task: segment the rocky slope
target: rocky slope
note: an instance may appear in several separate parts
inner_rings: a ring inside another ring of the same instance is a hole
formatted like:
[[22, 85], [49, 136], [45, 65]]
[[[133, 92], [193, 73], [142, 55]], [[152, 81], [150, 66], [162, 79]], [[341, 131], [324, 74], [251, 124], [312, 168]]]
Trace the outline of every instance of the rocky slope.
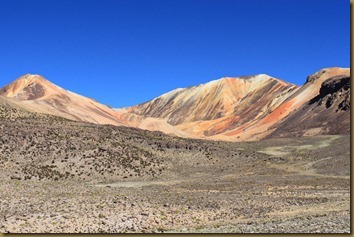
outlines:
[[[183, 137], [230, 141], [258, 140], [268, 137], [302, 135], [348, 133], [349, 129], [350, 99], [350, 82], [342, 83], [338, 78], [350, 78], [350, 68], [326, 68], [310, 76], [305, 84], [300, 87], [263, 74], [251, 76], [233, 78], [227, 77], [197, 86], [181, 89], [177, 89], [162, 95], [150, 101], [132, 107], [119, 109], [112, 109], [93, 100], [65, 90], [51, 83], [39, 75], [26, 75], [0, 90], [0, 96], [6, 97], [17, 105], [31, 111], [45, 113], [75, 120], [101, 124], [121, 125], [155, 131], [159, 131]], [[322, 106], [323, 96], [334, 106]], [[327, 93], [326, 91], [334, 86], [336, 91]], [[334, 108], [339, 106], [345, 107], [339, 111]], [[340, 124], [332, 122], [338, 120]]]
[[[350, 134], [350, 77], [346, 75], [339, 75], [337, 76], [331, 77], [322, 83], [318, 94], [292, 113], [282, 121], [274, 125], [275, 131], [268, 137], [301, 136], [307, 136], [323, 134]], [[307, 83], [312, 83], [309, 79]]]

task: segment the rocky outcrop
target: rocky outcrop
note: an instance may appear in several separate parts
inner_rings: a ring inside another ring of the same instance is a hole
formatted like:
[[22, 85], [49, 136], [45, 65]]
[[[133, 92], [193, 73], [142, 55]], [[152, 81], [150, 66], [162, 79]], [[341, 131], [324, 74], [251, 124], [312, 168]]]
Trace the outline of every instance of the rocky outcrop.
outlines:
[[315, 82], [318, 79], [325, 73], [326, 73], [326, 69], [323, 69], [307, 77], [306, 82], [306, 84]]
[[282, 121], [274, 125], [275, 131], [267, 137], [303, 136], [333, 134], [350, 134], [350, 77], [346, 75], [338, 75], [325, 80], [321, 85], [318, 95], [314, 97], [292, 113]]
[[330, 107], [337, 102], [339, 102], [336, 112], [339, 110], [343, 110], [346, 111], [350, 109], [350, 77], [344, 76], [337, 76], [332, 78], [331, 78], [324, 82], [321, 86], [319, 95], [314, 98], [310, 101], [310, 104], [317, 103], [320, 107], [320, 105], [325, 104], [326, 108]]

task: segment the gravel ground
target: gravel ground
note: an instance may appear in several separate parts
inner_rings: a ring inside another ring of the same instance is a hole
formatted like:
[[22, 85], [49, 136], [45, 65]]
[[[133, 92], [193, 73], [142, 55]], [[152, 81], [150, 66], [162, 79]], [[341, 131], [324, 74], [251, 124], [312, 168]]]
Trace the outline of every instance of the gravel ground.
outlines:
[[0, 223], [0, 232], [11, 233], [146, 233], [163, 232], [214, 233], [350, 233], [349, 190], [335, 189], [328, 191], [329, 186], [318, 186], [314, 189], [308, 186], [268, 187], [253, 189], [242, 191], [231, 189], [223, 191], [192, 189], [192, 181], [184, 182], [170, 186], [150, 186], [135, 188], [111, 187], [97, 187], [83, 183], [59, 182], [8, 181], [1, 184], [1, 207], [3, 218]]

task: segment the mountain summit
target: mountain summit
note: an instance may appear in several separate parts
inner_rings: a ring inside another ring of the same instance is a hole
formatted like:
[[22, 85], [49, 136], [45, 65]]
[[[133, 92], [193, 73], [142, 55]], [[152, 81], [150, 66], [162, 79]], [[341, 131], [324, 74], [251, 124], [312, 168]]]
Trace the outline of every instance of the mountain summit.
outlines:
[[[175, 89], [152, 100], [135, 106], [119, 109], [112, 109], [93, 100], [68, 91], [55, 85], [38, 75], [24, 75], [10, 84], [0, 89], [0, 96], [6, 97], [21, 107], [31, 111], [51, 114], [75, 120], [101, 124], [121, 125], [158, 131], [179, 136], [205, 139], [233, 141], [250, 140], [257, 140], [272, 136], [287, 136], [288, 132], [296, 136], [321, 134], [348, 133], [350, 126], [350, 86], [349, 82], [350, 68], [325, 68], [309, 76], [305, 84], [300, 87], [265, 74], [239, 77], [226, 77], [193, 87]], [[319, 96], [330, 98], [334, 106], [321, 106], [320, 102], [314, 103]], [[336, 126], [333, 122], [325, 121], [317, 124], [316, 120], [325, 118], [340, 121], [340, 125]], [[329, 89], [333, 85], [337, 89], [334, 91]], [[334, 109], [340, 106], [347, 109]], [[298, 111], [308, 111], [305, 114]]]
[[52, 83], [39, 75], [26, 74], [26, 75], [20, 77], [10, 84], [0, 89], [0, 95], [12, 99], [13, 102], [25, 109], [35, 112], [50, 114], [73, 120], [95, 123], [102, 124], [122, 125], [122, 123], [115, 118], [116, 112], [108, 107], [101, 104], [94, 100], [74, 93], [66, 90]]
[[55, 85], [48, 81], [40, 75], [35, 75], [27, 74], [19, 78], [9, 85], [4, 87], [0, 90], [0, 94], [1, 94], [7, 97], [14, 98], [21, 100], [32, 100], [40, 98], [45, 96], [49, 94], [55, 90]]

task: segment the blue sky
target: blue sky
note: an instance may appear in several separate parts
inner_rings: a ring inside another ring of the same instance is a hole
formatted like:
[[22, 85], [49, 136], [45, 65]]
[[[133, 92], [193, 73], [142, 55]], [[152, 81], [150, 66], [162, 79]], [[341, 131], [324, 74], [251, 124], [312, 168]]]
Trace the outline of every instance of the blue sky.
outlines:
[[115, 107], [129, 106], [144, 102], [176, 88], [186, 87], [196, 85], [227, 76], [238, 76], [263, 73], [300, 85], [304, 83], [308, 75], [326, 67], [350, 67], [350, 4], [349, 0], [218, 0], [0, 0], [0, 86], [6, 85], [25, 73], [41, 74], [54, 83], [64, 88], [95, 99], [102, 103]]

